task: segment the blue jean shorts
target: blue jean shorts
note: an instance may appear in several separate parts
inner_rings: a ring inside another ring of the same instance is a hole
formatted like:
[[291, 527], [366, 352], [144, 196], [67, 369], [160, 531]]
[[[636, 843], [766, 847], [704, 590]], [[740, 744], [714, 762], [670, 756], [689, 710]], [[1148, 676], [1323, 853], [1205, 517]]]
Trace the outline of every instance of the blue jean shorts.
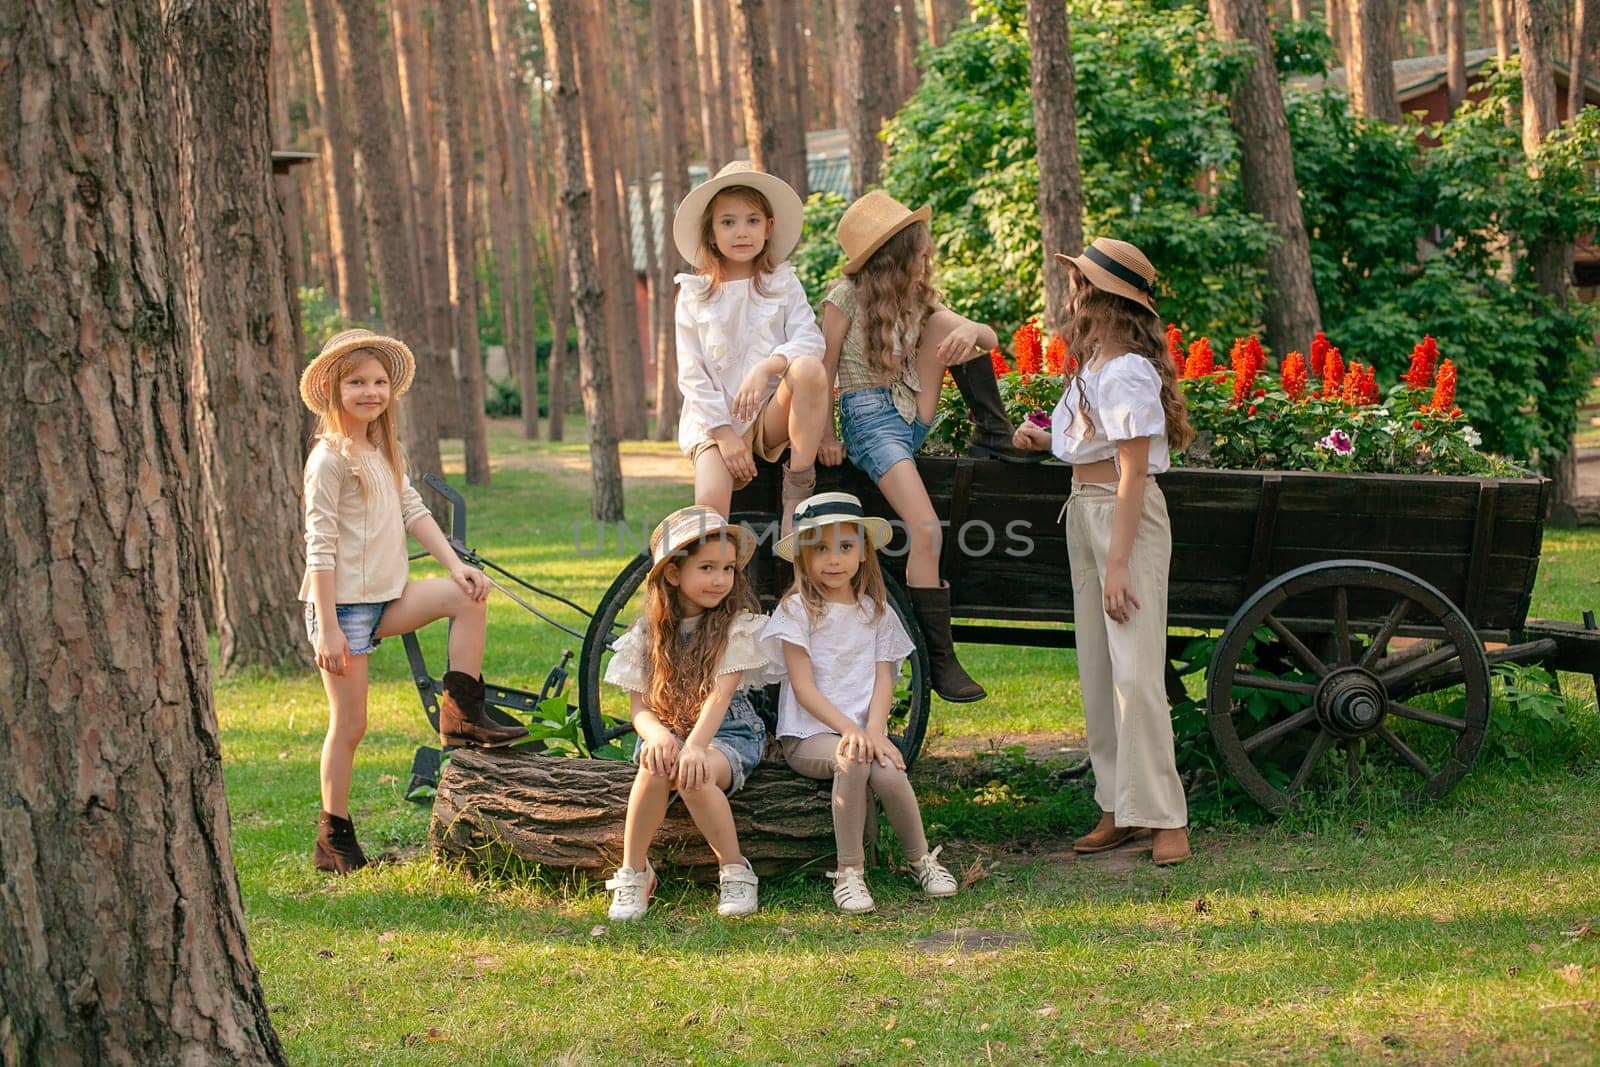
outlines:
[[840, 396], [841, 427], [849, 460], [876, 484], [897, 462], [912, 459], [929, 433], [932, 424], [916, 419], [908, 423], [896, 409], [890, 389], [879, 386], [856, 390]]
[[[735, 693], [720, 727], [710, 742], [710, 746], [723, 754], [728, 760], [731, 770], [731, 780], [726, 792], [729, 796], [742, 789], [750, 772], [760, 763], [766, 747], [766, 728], [753, 706], [747, 693], [741, 690]], [[632, 761], [637, 765], [639, 761], [639, 751], [636, 745]]]
[[[336, 604], [336, 617], [339, 628], [346, 637], [351, 655], [365, 655], [370, 653], [381, 643], [375, 636], [383, 611], [391, 601], [384, 602]], [[317, 645], [318, 625], [314, 601], [306, 601], [305, 606], [305, 620], [308, 637], [313, 648]]]

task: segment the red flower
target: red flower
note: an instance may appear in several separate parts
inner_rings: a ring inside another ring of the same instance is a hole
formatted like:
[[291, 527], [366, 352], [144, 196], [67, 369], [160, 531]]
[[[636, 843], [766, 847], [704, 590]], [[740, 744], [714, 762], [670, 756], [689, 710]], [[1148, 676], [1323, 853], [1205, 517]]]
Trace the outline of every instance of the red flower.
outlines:
[[1353, 360], [1346, 370], [1342, 384], [1337, 387], [1333, 395], [1338, 396], [1345, 403], [1354, 407], [1361, 403], [1362, 369], [1360, 363]]
[[1461, 416], [1462, 412], [1459, 407], [1452, 407], [1449, 417], [1453, 419]]
[[1410, 366], [1404, 378], [1407, 385], [1415, 389], [1429, 389], [1434, 383], [1438, 357], [1437, 342], [1430, 336], [1425, 336], [1422, 342], [1415, 346], [1411, 358]]
[[1032, 375], [1027, 373], [1023, 373], [1020, 375], [1019, 384], [1025, 386], [1031, 383]]
[[1233, 367], [1233, 403], [1238, 406], [1254, 391], [1256, 376], [1259, 368], [1248, 342], [1242, 339], [1236, 341], [1230, 354], [1230, 361]]
[[1321, 381], [1324, 377], [1324, 370], [1326, 357], [1331, 347], [1322, 331], [1317, 331], [1311, 349], [1310, 362], [1309, 366], [1311, 375]]
[[1205, 377], [1211, 375], [1215, 369], [1215, 359], [1209, 339], [1203, 336], [1189, 345], [1184, 377], [1189, 378]]
[[1068, 377], [1078, 374], [1079, 364], [1075, 356], [1068, 355], [1063, 370], [1063, 374]]
[[1030, 319], [1013, 334], [1013, 342], [1017, 371], [1024, 375], [1031, 375], [1041, 373], [1043, 366], [1043, 351], [1041, 341], [1041, 333], [1036, 321]]
[[1424, 425], [1421, 420], [1413, 420], [1413, 428], [1417, 430], [1421, 430]]
[[1280, 383], [1286, 395], [1293, 401], [1298, 401], [1305, 395], [1307, 380], [1307, 369], [1304, 355], [1297, 351], [1288, 353], [1280, 369]]
[[1379, 403], [1380, 395], [1375, 376], [1376, 374], [1375, 367], [1369, 365], [1365, 368], [1362, 381], [1362, 404], [1373, 405]]
[[993, 369], [997, 378], [1005, 375], [1009, 373], [1011, 368], [1007, 365], [1005, 358], [999, 347], [994, 347], [989, 353]]
[[1456, 368], [1452, 360], [1446, 359], [1439, 366], [1431, 405], [1434, 410], [1443, 412], [1451, 410], [1454, 404], [1457, 379]]
[[1258, 409], [1257, 405], [1251, 404], [1247, 410], [1247, 414], [1252, 416], [1256, 414]]
[[1057, 334], [1051, 340], [1045, 352], [1045, 362], [1046, 372], [1053, 375], [1059, 375], [1063, 374], [1068, 356], [1068, 349], [1065, 340]]
[[1326, 398], [1333, 399], [1340, 397], [1345, 377], [1345, 368], [1341, 353], [1336, 347], [1327, 346], [1322, 366], [1322, 389], [1320, 395]]
[[1185, 349], [1181, 332], [1176, 324], [1169, 323], [1166, 328], [1166, 335], [1168, 355], [1176, 369], [1176, 373], [1180, 378], [1184, 376], [1185, 364]]

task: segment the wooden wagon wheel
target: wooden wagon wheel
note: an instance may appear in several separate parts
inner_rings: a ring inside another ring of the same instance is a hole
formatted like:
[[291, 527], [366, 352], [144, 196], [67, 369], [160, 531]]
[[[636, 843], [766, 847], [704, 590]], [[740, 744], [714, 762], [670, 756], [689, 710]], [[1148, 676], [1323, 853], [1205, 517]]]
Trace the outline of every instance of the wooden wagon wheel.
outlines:
[[[1266, 809], [1280, 814], [1312, 780], [1324, 757], [1342, 748], [1347, 774], [1354, 780], [1363, 751], [1389, 751], [1400, 765], [1421, 779], [1422, 795], [1441, 797], [1468, 772], [1484, 739], [1490, 707], [1489, 667], [1481, 641], [1462, 613], [1438, 589], [1398, 568], [1357, 559], [1310, 564], [1274, 579], [1248, 599], [1230, 620], [1214, 653], [1207, 681], [1208, 719], [1217, 748], [1240, 785]], [[1286, 652], [1294, 670], [1276, 674], [1257, 665], [1265, 659], [1279, 659]], [[1269, 646], [1273, 655], [1257, 660], [1257, 646]], [[1402, 631], [1425, 636], [1396, 642]]]
[[[632, 734], [628, 718], [629, 701], [626, 693], [601, 685], [613, 642], [642, 614], [644, 603], [643, 584], [650, 567], [649, 556], [641, 554], [627, 564], [614, 580], [591, 618], [579, 663], [579, 702], [585, 738], [592, 749]], [[908, 597], [900, 585], [888, 574], [883, 575], [892, 610], [896, 612], [915, 645], [915, 651], [902, 667], [896, 702], [890, 717], [891, 737], [900, 748], [909, 767], [915, 761], [924, 738], [930, 703], [931, 677], [925, 642]], [[777, 686], [769, 686], [767, 697], [775, 714]]]

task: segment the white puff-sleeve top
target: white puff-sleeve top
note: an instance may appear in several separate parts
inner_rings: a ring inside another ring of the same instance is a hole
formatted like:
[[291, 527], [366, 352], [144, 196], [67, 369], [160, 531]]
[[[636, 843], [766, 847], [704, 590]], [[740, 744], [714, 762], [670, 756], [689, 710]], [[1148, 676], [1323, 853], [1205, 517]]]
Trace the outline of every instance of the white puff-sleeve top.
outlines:
[[814, 680], [820, 692], [847, 718], [866, 729], [878, 662], [889, 662], [897, 668], [916, 648], [896, 614], [888, 605], [873, 619], [870, 601], [853, 604], [829, 603], [814, 628], [798, 595], [792, 594], [779, 603], [766, 625], [762, 640], [770, 662], [769, 677], [781, 679], [777, 731], [777, 737], [802, 738], [831, 731], [801, 706], [786, 675], [783, 645], [792, 643], [810, 656]]
[[1159, 374], [1147, 358], [1133, 352], [1112, 358], [1094, 361], [1083, 369], [1078, 378], [1089, 408], [1087, 416], [1080, 410], [1078, 386], [1070, 381], [1051, 416], [1052, 453], [1063, 462], [1076, 465], [1112, 460], [1118, 462], [1117, 442], [1144, 437], [1151, 438], [1147, 472], [1154, 475], [1168, 470], [1171, 463]]
[[[696, 274], [677, 274], [676, 335], [679, 389], [683, 399], [678, 440], [686, 455], [719, 426], [729, 426], [740, 436], [748, 430], [752, 421], [733, 418], [730, 403], [753, 364], [778, 353], [792, 362], [801, 358], [823, 359], [824, 341], [813, 311], [793, 266], [785, 262], [764, 278], [765, 294], [758, 290], [753, 280], [724, 281], [713, 296], [706, 277]], [[768, 385], [769, 394], [778, 386], [776, 377]]]
[[[743, 612], [734, 620], [717, 671], [718, 676], [736, 672], [742, 674], [736, 689], [741, 690], [766, 685], [768, 661], [762, 642], [762, 634], [768, 621], [767, 615]], [[604, 674], [604, 682], [632, 692], [647, 693], [649, 689], [649, 659], [650, 639], [647, 620], [641, 617], [617, 640]], [[680, 639], [686, 642], [692, 635], [702, 616], [696, 616], [684, 620], [680, 628]]]

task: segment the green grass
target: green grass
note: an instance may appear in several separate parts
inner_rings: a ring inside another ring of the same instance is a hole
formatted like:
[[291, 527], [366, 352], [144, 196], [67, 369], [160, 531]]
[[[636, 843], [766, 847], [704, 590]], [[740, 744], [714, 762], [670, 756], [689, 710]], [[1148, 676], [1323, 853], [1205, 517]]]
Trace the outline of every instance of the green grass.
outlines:
[[[221, 679], [216, 688], [236, 853], [251, 941], [275, 1020], [295, 1064], [607, 1062], [985, 1063], [1106, 1061], [1143, 1063], [1600, 1062], [1600, 727], [1591, 708], [1576, 714], [1560, 745], [1539, 745], [1504, 723], [1500, 734], [1521, 759], [1486, 756], [1451, 796], [1431, 807], [1403, 807], [1372, 793], [1310, 809], [1281, 822], [1198, 831], [1191, 864], [1159, 872], [1137, 853], [1077, 860], [1068, 845], [1095, 810], [1082, 779], [1064, 774], [1083, 722], [1071, 653], [972, 647], [962, 657], [993, 694], [975, 707], [934, 703], [930, 758], [916, 772], [928, 822], [952, 835], [944, 858], [976, 881], [953, 901], [921, 901], [891, 868], [869, 872], [879, 912], [857, 920], [837, 916], [818, 874], [765, 881], [762, 912], [740, 923], [716, 918], [711, 890], [669, 878], [649, 918], [628, 929], [606, 925], [603, 890], [558, 879], [477, 879], [426, 857], [427, 814], [400, 797], [412, 752], [428, 738], [398, 640], [373, 654], [370, 730], [358, 754], [352, 806], [367, 850], [401, 849], [401, 861], [336, 882], [309, 869], [325, 698], [312, 674]], [[494, 485], [467, 489], [474, 545], [511, 570], [585, 605], [595, 604], [626, 554], [578, 555], [573, 530], [588, 514], [583, 445], [531, 446], [496, 427]], [[1600, 602], [1600, 533], [1551, 532], [1547, 537], [1533, 614], [1567, 619]], [[493, 680], [534, 689], [562, 650], [578, 644], [495, 596], [486, 673]], [[689, 498], [684, 485], [663, 477], [628, 479], [629, 522], [648, 523]], [[683, 473], [672, 445], [627, 446], [624, 467]], [[1013, 943], [954, 944], [959, 929], [1009, 932]], [[424, 636], [433, 663], [441, 662], [442, 626]], [[446, 457], [459, 486], [460, 454]]]

